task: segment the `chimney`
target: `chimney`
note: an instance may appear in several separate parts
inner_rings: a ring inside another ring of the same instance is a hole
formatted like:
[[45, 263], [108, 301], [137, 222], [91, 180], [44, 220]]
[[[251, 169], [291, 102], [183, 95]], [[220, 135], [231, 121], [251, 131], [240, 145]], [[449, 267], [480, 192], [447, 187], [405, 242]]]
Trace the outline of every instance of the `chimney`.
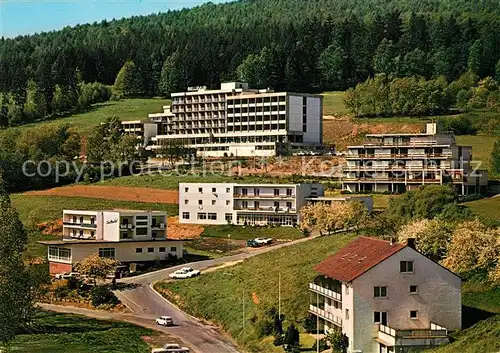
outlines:
[[407, 246], [413, 249], [416, 249], [415, 244], [415, 238], [408, 238], [407, 241]]

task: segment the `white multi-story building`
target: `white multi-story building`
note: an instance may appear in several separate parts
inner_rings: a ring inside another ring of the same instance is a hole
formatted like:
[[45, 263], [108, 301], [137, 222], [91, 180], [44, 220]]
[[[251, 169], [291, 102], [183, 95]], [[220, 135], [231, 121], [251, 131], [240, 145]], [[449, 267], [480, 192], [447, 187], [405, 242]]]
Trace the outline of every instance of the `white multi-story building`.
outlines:
[[371, 197], [325, 197], [323, 185], [319, 184], [247, 184], [225, 183], [179, 183], [179, 215], [180, 223], [205, 224], [221, 225], [225, 224], [246, 225], [282, 225], [291, 226], [300, 222], [300, 210], [306, 203], [319, 202], [329, 203], [333, 202], [360, 201], [371, 211], [373, 203]]
[[320, 273], [309, 286], [311, 297], [309, 312], [315, 316], [320, 329], [327, 332], [336, 328], [346, 334], [349, 340], [348, 352], [379, 353], [404, 353], [412, 349], [437, 345], [448, 342], [448, 332], [461, 329], [462, 308], [461, 303], [461, 279], [455, 274], [416, 251], [411, 240], [408, 245], [393, 243], [374, 238], [360, 237], [313, 268]]
[[137, 147], [144, 147], [148, 146], [152, 138], [158, 134], [158, 124], [151, 122], [144, 122], [140, 120], [135, 120], [133, 121], [122, 121], [122, 127], [123, 133], [129, 135], [136, 136], [137, 140]]
[[70, 272], [74, 264], [96, 252], [101, 256], [115, 259], [121, 263], [142, 262], [169, 259], [172, 255], [180, 259], [183, 255], [183, 241], [167, 239], [166, 233], [167, 225], [167, 216], [165, 212], [151, 211], [116, 210], [108, 211], [90, 211], [64, 210], [63, 215], [63, 239], [59, 241], [39, 241], [48, 247], [48, 257], [51, 274]]
[[270, 224], [291, 226], [297, 224], [300, 220], [300, 208], [307, 202], [307, 198], [315, 197], [324, 195], [323, 185], [319, 184], [246, 184], [224, 183], [179, 183], [179, 215], [180, 223], [209, 224], [264, 225]]
[[487, 171], [474, 169], [471, 164], [472, 160], [472, 146], [457, 146], [453, 133], [437, 133], [435, 123], [427, 124], [426, 131], [422, 133], [392, 134], [372, 134], [366, 135], [366, 140], [362, 146], [348, 146], [347, 163], [344, 169], [342, 180], [344, 190], [355, 192], [390, 192], [401, 193], [417, 188], [422, 185], [453, 183], [461, 195], [476, 193], [486, 193], [488, 178]]
[[272, 156], [298, 149], [320, 149], [322, 145], [322, 96], [302, 93], [275, 92], [267, 89], [261, 90], [249, 89], [247, 83], [232, 82], [221, 84], [221, 90], [208, 90], [202, 87], [179, 93], [172, 93], [172, 106], [164, 106], [164, 113], [149, 114], [151, 121], [158, 124], [158, 135], [152, 138], [151, 149], [155, 150], [172, 140], [181, 141], [183, 145], [196, 149], [199, 155], [215, 157], [234, 156]]

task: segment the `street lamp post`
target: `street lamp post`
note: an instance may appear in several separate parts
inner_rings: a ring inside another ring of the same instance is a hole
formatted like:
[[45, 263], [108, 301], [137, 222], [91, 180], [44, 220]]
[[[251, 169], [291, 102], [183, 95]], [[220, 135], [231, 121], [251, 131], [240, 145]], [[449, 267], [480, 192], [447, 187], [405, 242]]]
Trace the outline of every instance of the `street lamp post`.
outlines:
[[242, 283], [243, 288], [242, 295], [242, 325], [243, 333], [245, 333], [245, 292], [246, 294], [245, 282], [243, 278], [239, 275], [234, 274], [225, 272], [224, 275], [231, 276], [238, 278]]

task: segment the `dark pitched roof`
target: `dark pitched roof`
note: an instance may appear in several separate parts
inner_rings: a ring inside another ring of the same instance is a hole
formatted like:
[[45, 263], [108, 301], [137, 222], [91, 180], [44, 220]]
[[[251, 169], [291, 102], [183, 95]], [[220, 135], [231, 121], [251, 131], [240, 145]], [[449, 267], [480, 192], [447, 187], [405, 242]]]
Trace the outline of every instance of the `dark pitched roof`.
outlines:
[[341, 281], [350, 282], [378, 264], [407, 246], [407, 245], [396, 243], [391, 244], [390, 242], [379, 239], [366, 237], [359, 237], [348, 245], [329, 257], [319, 264], [314, 267], [314, 269], [324, 275]]

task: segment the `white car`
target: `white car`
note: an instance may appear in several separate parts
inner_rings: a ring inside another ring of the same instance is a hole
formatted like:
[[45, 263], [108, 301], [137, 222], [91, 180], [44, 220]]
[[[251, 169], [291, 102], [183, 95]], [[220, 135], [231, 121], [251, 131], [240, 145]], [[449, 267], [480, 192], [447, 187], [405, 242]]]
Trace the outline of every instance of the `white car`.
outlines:
[[187, 267], [185, 267], [178, 270], [173, 273], [169, 274], [170, 279], [180, 279], [191, 278], [200, 275], [200, 271]]
[[157, 325], [166, 326], [173, 326], [174, 324], [172, 317], [168, 316], [161, 316], [161, 317], [156, 319], [156, 323]]
[[273, 239], [271, 238], [266, 238], [258, 237], [260, 238], [255, 238], [254, 241], [258, 244], [262, 245], [266, 245], [271, 243]]
[[60, 273], [55, 275], [55, 278], [58, 279], [65, 279], [76, 278], [80, 276], [81, 275], [77, 272], [72, 272], [68, 273]]
[[157, 348], [152, 350], [152, 353], [188, 353], [191, 351], [186, 347], [181, 347], [180, 345], [176, 344], [166, 344], [161, 348]]

